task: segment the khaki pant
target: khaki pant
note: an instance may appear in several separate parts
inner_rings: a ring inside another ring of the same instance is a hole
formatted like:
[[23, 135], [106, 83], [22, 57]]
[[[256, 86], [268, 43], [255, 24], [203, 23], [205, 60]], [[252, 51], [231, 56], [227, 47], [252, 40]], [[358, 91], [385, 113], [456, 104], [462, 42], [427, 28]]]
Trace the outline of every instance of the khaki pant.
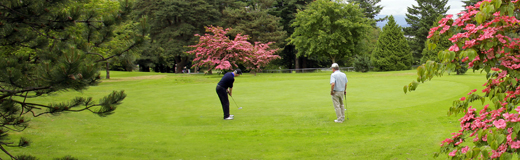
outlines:
[[344, 111], [344, 92], [342, 91], [335, 91], [333, 96], [332, 94], [332, 96], [333, 104], [336, 112], [337, 118], [337, 120], [343, 122], [345, 117]]

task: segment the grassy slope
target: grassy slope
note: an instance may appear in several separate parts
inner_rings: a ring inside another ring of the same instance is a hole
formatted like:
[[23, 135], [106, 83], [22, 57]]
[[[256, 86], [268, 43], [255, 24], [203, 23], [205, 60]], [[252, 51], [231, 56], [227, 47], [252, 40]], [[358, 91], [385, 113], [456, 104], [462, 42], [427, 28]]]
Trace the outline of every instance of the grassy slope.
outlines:
[[[32, 119], [31, 127], [22, 133], [15, 133], [13, 137], [23, 136], [32, 139], [32, 146], [25, 148], [8, 148], [15, 155], [24, 153], [47, 159], [69, 155], [82, 159], [408, 159], [431, 159], [434, 152], [438, 151], [440, 142], [458, 130], [458, 116], [446, 117], [447, 109], [453, 100], [459, 99], [472, 89], [480, 89], [485, 80], [484, 74], [475, 73], [459, 76], [452, 75], [436, 78], [432, 81], [421, 85], [416, 92], [404, 94], [401, 87], [416, 78], [414, 71], [363, 73], [346, 73], [349, 79], [348, 96], [348, 113], [350, 120], [341, 124], [334, 123], [335, 114], [329, 92], [329, 72], [297, 74], [260, 74], [256, 76], [245, 74], [235, 80], [234, 98], [242, 110], [238, 110], [231, 100], [231, 113], [235, 115], [235, 121], [222, 121], [222, 111], [214, 88], [220, 76], [111, 72], [113, 79], [91, 88], [83, 93], [71, 92], [39, 99], [40, 102], [63, 101], [72, 96], [93, 96], [96, 100], [114, 90], [125, 90], [128, 96], [115, 114], [105, 118], [101, 118], [86, 112], [64, 114], [60, 116], [46, 116]], [[134, 78], [137, 76], [147, 76], [142, 78]]]

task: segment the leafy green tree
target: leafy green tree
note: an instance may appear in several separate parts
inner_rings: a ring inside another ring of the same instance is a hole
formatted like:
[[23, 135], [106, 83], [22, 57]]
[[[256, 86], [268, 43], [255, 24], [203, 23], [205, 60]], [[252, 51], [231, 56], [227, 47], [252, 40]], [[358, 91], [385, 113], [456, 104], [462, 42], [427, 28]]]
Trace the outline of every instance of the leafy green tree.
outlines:
[[208, 0], [195, 0], [191, 1], [175, 0], [138, 0], [135, 8], [137, 12], [137, 17], [145, 15], [150, 18], [150, 24], [151, 28], [150, 37], [150, 46], [146, 49], [144, 55], [150, 55], [155, 58], [156, 67], [162, 65], [172, 68], [176, 66], [175, 72], [178, 73], [182, 72], [183, 67], [189, 63], [192, 57], [185, 52], [189, 50], [186, 46], [194, 45], [197, 41], [197, 37], [193, 36], [196, 34], [204, 34], [204, 26], [208, 26], [216, 23], [221, 15], [218, 9], [219, 7], [213, 4], [218, 4], [218, 1]]
[[421, 58], [423, 49], [428, 35], [429, 29], [436, 21], [439, 16], [444, 16], [450, 8], [449, 6], [446, 7], [448, 0], [416, 0], [418, 5], [413, 5], [407, 8], [406, 20], [410, 27], [404, 27], [404, 33], [409, 39], [409, 44], [414, 58], [413, 60], [413, 64], [418, 64]]
[[298, 56], [308, 56], [318, 58], [329, 58], [333, 63], [342, 58], [356, 55], [360, 52], [355, 48], [360, 41], [358, 40], [365, 38], [366, 34], [371, 27], [370, 24], [370, 19], [366, 18], [359, 7], [355, 5], [323, 0], [317, 0], [309, 4], [309, 5], [305, 10], [298, 12], [295, 21], [291, 26], [295, 27], [295, 32], [289, 37], [289, 43], [294, 45], [298, 51]]
[[378, 27], [376, 26], [377, 22], [378, 22], [386, 20], [386, 16], [385, 18], [375, 18], [380, 12], [383, 8], [383, 6], [376, 4], [381, 2], [381, 0], [348, 0], [349, 3], [355, 3], [359, 4], [359, 7], [362, 8], [364, 13], [366, 17], [374, 20], [374, 22], [372, 22], [372, 26], [374, 27]]
[[393, 16], [389, 16], [387, 24], [383, 28], [383, 30], [378, 40], [376, 49], [372, 52], [372, 63], [375, 70], [380, 71], [387, 71], [406, 70], [411, 68], [412, 56], [408, 44], [401, 28], [394, 20]]
[[19, 147], [28, 146], [30, 141], [24, 138], [19, 139], [18, 144], [9, 141], [9, 131], [20, 132], [25, 130], [28, 126], [30, 117], [37, 117], [48, 114], [55, 115], [65, 112], [72, 112], [89, 111], [100, 116], [106, 116], [111, 115], [126, 96], [125, 91], [115, 91], [96, 102], [91, 98], [77, 97], [67, 102], [56, 102], [48, 104], [38, 103], [34, 98], [58, 93], [69, 90], [82, 91], [100, 83], [100, 75], [101, 63], [137, 47], [144, 41], [145, 27], [141, 33], [133, 35], [131, 44], [117, 50], [113, 50], [111, 55], [99, 57], [96, 48], [110, 42], [114, 27], [124, 21], [131, 10], [132, 5], [127, 1], [121, 2], [120, 11], [111, 14], [101, 13], [104, 9], [93, 9], [88, 7], [88, 1], [57, 0], [26, 0], [20, 1], [16, 0], [0, 1], [0, 63], [0, 149], [13, 159], [29, 158], [33, 156], [25, 155], [14, 156], [7, 151], [6, 147]]
[[377, 42], [379, 37], [381, 33], [381, 29], [378, 27], [373, 27], [366, 33], [367, 35], [365, 39], [361, 40], [361, 41], [356, 48], [358, 48], [362, 54], [364, 54], [371, 55], [377, 46]]

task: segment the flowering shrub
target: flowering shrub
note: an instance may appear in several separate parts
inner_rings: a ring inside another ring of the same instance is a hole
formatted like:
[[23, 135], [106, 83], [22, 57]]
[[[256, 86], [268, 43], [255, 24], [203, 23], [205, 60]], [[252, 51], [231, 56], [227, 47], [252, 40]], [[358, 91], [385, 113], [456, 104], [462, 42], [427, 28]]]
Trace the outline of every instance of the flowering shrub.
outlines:
[[[440, 63], [429, 61], [417, 68], [418, 76], [417, 80], [403, 87], [405, 92], [415, 90], [420, 82], [431, 80], [435, 76], [441, 76], [446, 72], [450, 72], [459, 66], [461, 62], [467, 62], [470, 69], [485, 71], [487, 80], [484, 84], [485, 89], [479, 91], [475, 89], [470, 91], [467, 96], [454, 101], [449, 110], [449, 114], [465, 113], [460, 120], [460, 131], [453, 133], [452, 137], [441, 142], [441, 154], [445, 154], [452, 159], [511, 159], [513, 154], [520, 154], [520, 139], [518, 135], [520, 131], [520, 106], [517, 106], [520, 101], [520, 83], [518, 83], [520, 74], [519, 70], [520, 66], [520, 39], [517, 34], [520, 28], [519, 21], [515, 16], [516, 12], [520, 7], [518, 0], [484, 0], [472, 6], [466, 7], [467, 11], [459, 12], [459, 17], [453, 21], [452, 15], [448, 15], [439, 22], [439, 26], [431, 28], [428, 38], [433, 42], [437, 42], [441, 34], [454, 34], [449, 40], [454, 43], [449, 49], [438, 53]], [[479, 101], [486, 105], [486, 100], [491, 101], [482, 110], [478, 111], [468, 104], [475, 101]]]
[[270, 49], [269, 45], [274, 43], [273, 42], [263, 43], [257, 42], [253, 45], [247, 41], [248, 36], [246, 35], [237, 34], [234, 40], [230, 40], [226, 35], [231, 28], [224, 29], [220, 27], [209, 26], [211, 27], [206, 27], [206, 32], [211, 32], [213, 35], [207, 33], [203, 36], [196, 34], [195, 36], [200, 37], [198, 44], [190, 46], [196, 49], [186, 52], [191, 54], [195, 54], [194, 65], [201, 67], [205, 66], [209, 68], [209, 70], [215, 69], [226, 70], [230, 70], [237, 66], [237, 62], [241, 62], [249, 69], [260, 69], [260, 67], [266, 66], [270, 61], [281, 57], [273, 54], [279, 49]]

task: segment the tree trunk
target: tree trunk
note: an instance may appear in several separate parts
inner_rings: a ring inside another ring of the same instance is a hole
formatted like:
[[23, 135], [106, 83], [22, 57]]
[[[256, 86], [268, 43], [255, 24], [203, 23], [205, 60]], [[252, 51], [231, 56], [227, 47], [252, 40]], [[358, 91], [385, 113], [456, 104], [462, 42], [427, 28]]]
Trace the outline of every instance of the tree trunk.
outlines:
[[110, 79], [109, 65], [109, 62], [106, 62], [106, 79]]
[[295, 55], [295, 68], [297, 73], [298, 71], [299, 67], [300, 69], [299, 63], [299, 59], [297, 55]]
[[303, 69], [307, 68], [307, 62], [308, 58], [306, 57], [304, 57], [303, 56], [301, 65], [302, 71], [303, 73]]
[[188, 62], [188, 57], [175, 56], [177, 57], [175, 57], [175, 61], [177, 65], [177, 67], [175, 73], [182, 73], [182, 71], [184, 68], [184, 67]]

